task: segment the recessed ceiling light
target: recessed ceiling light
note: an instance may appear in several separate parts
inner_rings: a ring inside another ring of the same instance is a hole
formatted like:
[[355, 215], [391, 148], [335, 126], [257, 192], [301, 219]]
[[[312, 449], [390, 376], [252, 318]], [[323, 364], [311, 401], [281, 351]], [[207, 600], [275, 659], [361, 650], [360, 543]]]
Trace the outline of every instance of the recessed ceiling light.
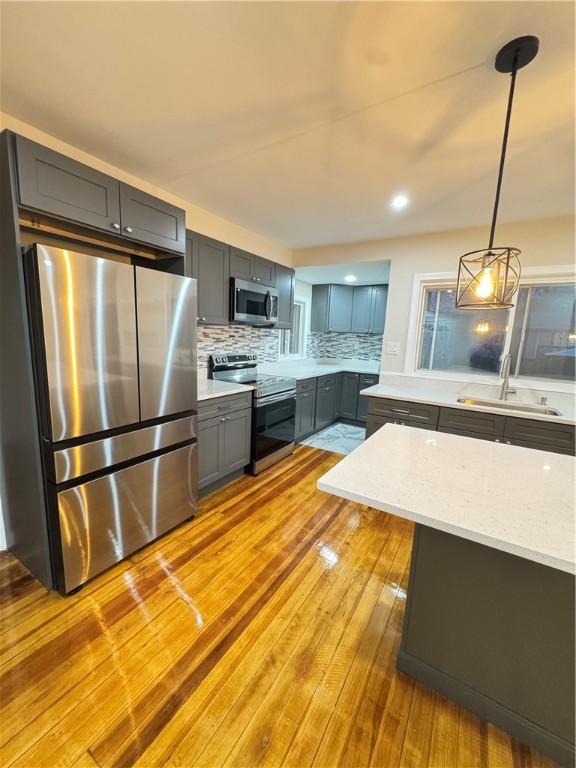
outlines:
[[344, 277], [345, 281], [349, 283], [352, 283], [357, 281], [357, 277], [356, 276], [352, 274], [349, 274]]
[[398, 194], [393, 197], [390, 202], [390, 207], [394, 210], [401, 210], [405, 208], [410, 202], [408, 196], [404, 194]]

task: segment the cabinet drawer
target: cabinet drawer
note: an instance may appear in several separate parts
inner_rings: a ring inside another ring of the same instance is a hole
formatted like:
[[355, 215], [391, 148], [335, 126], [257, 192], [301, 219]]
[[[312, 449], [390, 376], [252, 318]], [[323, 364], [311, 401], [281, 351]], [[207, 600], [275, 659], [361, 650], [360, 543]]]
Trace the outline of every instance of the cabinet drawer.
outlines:
[[497, 437], [503, 436], [504, 428], [505, 417], [501, 415], [488, 413], [471, 411], [460, 409], [441, 408], [439, 416], [439, 427], [447, 428], [451, 430], [456, 430], [460, 432], [476, 432]]
[[307, 378], [309, 379], [298, 380], [296, 387], [298, 393], [303, 392], [307, 392], [312, 391], [316, 389], [316, 385], [317, 379], [315, 378]]
[[505, 422], [504, 437], [518, 445], [527, 445], [531, 443], [542, 450], [561, 450], [568, 453], [573, 453], [575, 446], [575, 427], [571, 425], [512, 417], [506, 417]]
[[427, 423], [435, 427], [438, 421], [439, 407], [431, 405], [385, 398], [369, 397], [368, 408], [368, 413], [375, 416], [380, 416], [398, 420], [414, 421], [422, 424]]
[[379, 383], [379, 374], [359, 374], [359, 385], [361, 389], [373, 386]]
[[495, 435], [478, 432], [461, 430], [449, 427], [438, 427], [438, 432], [452, 434], [470, 438], [490, 441], [495, 442], [503, 442], [503, 437], [496, 437]]
[[337, 378], [337, 374], [328, 374], [317, 377], [317, 388], [320, 389], [321, 387], [335, 385]]
[[436, 431], [435, 425], [428, 424], [415, 421], [415, 422], [385, 417], [377, 416], [369, 414], [367, 419], [366, 432], [366, 438], [369, 437], [386, 424], [396, 424], [418, 428], [429, 430]]
[[200, 401], [198, 405], [198, 420], [203, 421], [220, 415], [229, 413], [251, 407], [252, 401], [252, 393], [249, 392], [238, 395], [212, 398], [204, 401]]

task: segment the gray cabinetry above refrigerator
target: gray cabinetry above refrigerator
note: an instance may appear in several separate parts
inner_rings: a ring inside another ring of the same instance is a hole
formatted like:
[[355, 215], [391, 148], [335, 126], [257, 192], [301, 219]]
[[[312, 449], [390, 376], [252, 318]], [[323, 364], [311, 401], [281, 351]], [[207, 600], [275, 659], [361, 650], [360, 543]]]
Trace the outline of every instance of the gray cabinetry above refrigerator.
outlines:
[[185, 252], [185, 214], [184, 210], [115, 179], [88, 166], [21, 136], [15, 136], [16, 165], [18, 178], [19, 202], [22, 207], [39, 211], [124, 238], [150, 245], [158, 249], [181, 253]]

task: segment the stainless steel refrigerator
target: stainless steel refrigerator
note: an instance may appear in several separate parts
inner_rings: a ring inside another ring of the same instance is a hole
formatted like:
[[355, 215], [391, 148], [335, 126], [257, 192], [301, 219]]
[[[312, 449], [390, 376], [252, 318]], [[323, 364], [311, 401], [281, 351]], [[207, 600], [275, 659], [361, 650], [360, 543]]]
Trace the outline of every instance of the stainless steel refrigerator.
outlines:
[[29, 314], [46, 493], [50, 555], [54, 585], [65, 594], [195, 514], [197, 504], [196, 283], [193, 279], [39, 244], [25, 255]]

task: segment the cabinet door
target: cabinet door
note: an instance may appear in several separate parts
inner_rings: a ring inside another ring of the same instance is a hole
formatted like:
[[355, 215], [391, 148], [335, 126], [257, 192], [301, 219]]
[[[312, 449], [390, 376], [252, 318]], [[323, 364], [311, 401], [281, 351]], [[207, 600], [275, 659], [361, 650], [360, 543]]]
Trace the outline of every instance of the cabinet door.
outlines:
[[278, 313], [278, 320], [276, 327], [280, 329], [289, 329], [292, 327], [293, 317], [294, 291], [295, 275], [294, 270], [288, 268], [281, 265], [276, 265], [276, 286], [279, 292]]
[[356, 419], [358, 400], [359, 378], [359, 374], [355, 373], [348, 373], [344, 372], [342, 379], [342, 389], [340, 415], [344, 418]]
[[353, 295], [353, 288], [348, 286], [330, 285], [328, 313], [328, 331], [339, 332], [350, 332], [351, 326]]
[[368, 396], [359, 393], [365, 389], [378, 383], [379, 379], [379, 375], [364, 374], [359, 375], [358, 396], [356, 419], [360, 421], [365, 422], [367, 418], [368, 410]]
[[321, 429], [333, 421], [335, 416], [335, 401], [334, 403], [336, 384], [323, 385], [319, 384], [316, 399], [316, 409], [315, 426], [316, 430]]
[[202, 235], [198, 235], [196, 253], [193, 259], [193, 274], [198, 280], [198, 323], [205, 324], [228, 325], [229, 318], [229, 245]]
[[249, 464], [250, 460], [251, 418], [252, 413], [251, 409], [246, 409], [223, 417], [223, 437], [220, 447], [221, 452], [220, 465], [222, 477]]
[[120, 199], [122, 234], [133, 239], [164, 249], [185, 254], [185, 214], [184, 210], [128, 185], [121, 182], [120, 187]]
[[198, 423], [198, 486], [200, 489], [218, 480], [221, 476], [220, 465], [220, 461], [222, 430], [222, 417], [218, 417]]
[[255, 276], [253, 270], [253, 262], [254, 256], [251, 254], [235, 247], [230, 247], [230, 277], [233, 277], [246, 280], [251, 280]]
[[20, 202], [23, 207], [31, 208], [73, 221], [113, 233], [120, 234], [120, 182], [94, 169], [20, 136], [16, 136], [16, 154]]
[[352, 310], [351, 331], [355, 333], [368, 333], [370, 329], [372, 309], [372, 296], [373, 290], [371, 286], [353, 287], [353, 301]]
[[388, 286], [386, 285], [377, 285], [372, 287], [371, 306], [370, 322], [369, 329], [371, 333], [384, 333]]
[[254, 255], [253, 260], [252, 273], [257, 282], [272, 287], [276, 286], [276, 264], [273, 262]]
[[316, 391], [310, 391], [302, 393], [301, 417], [300, 424], [301, 436], [309, 435], [314, 431], [315, 427]]
[[326, 332], [328, 329], [328, 315], [329, 285], [312, 285], [312, 292], [311, 314], [310, 327], [311, 332]]

